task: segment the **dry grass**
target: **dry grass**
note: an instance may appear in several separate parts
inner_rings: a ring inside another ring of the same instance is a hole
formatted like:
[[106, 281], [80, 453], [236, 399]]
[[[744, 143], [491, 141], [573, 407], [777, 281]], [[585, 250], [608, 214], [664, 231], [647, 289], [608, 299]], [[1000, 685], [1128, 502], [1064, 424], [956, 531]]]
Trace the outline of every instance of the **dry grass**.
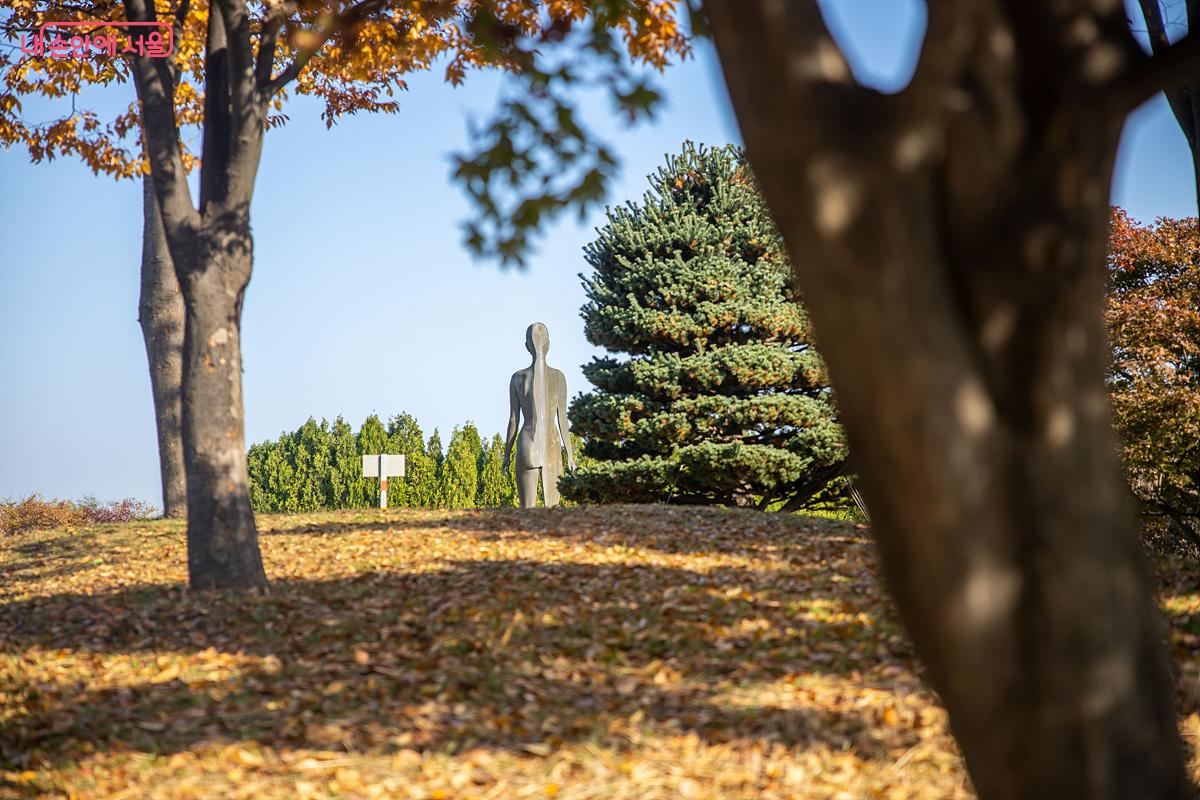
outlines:
[[[942, 712], [915, 673], [910, 651], [875, 583], [871, 548], [863, 531], [841, 522], [723, 510], [611, 507], [600, 509], [351, 512], [259, 518], [271, 590], [265, 597], [186, 592], [183, 524], [164, 521], [18, 534], [0, 542], [0, 722], [1, 798], [42, 796], [158, 798], [214, 797], [577, 798], [966, 798], [971, 796]], [[1175, 660], [1194, 687], [1200, 605], [1194, 576], [1173, 567], [1169, 579]]]

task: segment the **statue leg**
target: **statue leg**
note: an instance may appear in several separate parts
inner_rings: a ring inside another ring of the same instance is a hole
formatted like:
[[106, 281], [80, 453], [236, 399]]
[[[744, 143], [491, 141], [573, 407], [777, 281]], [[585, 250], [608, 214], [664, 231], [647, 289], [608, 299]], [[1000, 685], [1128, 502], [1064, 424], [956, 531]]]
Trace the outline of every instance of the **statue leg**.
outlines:
[[557, 483], [558, 479], [561, 475], [561, 469], [555, 470], [552, 465], [548, 463], [542, 470], [542, 487], [544, 500], [546, 508], [558, 506], [560, 497], [557, 487]]
[[529, 469], [518, 469], [516, 475], [519, 504], [522, 509], [536, 507], [538, 483], [540, 468]]

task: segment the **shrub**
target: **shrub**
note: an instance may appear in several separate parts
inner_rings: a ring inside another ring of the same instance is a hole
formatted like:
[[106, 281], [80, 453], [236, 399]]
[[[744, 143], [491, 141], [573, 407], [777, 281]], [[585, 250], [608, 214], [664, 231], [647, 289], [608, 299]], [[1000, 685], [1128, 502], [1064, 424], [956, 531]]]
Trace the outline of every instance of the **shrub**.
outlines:
[[0, 502], [0, 534], [7, 535], [33, 530], [57, 528], [83, 524], [88, 521], [80, 508], [68, 501], [62, 500], [45, 500], [38, 494], [32, 494], [21, 500]]
[[158, 510], [155, 506], [133, 498], [101, 502], [91, 496], [87, 496], [75, 507], [90, 523], [121, 523], [150, 518], [158, 515]]
[[77, 503], [67, 500], [46, 500], [36, 493], [20, 500], [0, 502], [0, 535], [9, 535], [34, 530], [42, 530], [101, 523], [118, 523], [148, 518], [157, 514], [158, 510], [153, 506], [133, 498], [102, 502], [90, 496]]

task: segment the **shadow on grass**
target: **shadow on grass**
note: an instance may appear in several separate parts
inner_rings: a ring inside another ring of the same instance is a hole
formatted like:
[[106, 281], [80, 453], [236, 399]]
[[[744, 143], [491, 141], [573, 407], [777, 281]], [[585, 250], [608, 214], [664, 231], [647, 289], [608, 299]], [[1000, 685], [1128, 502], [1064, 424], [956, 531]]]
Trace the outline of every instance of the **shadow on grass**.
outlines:
[[80, 539], [87, 539], [90, 544], [96, 540], [95, 535], [89, 531], [56, 536], [36, 531], [25, 535], [29, 538], [16, 542], [5, 544], [6, 549], [16, 557], [0, 564], [0, 598], [14, 594], [25, 584], [36, 584], [48, 578], [63, 577], [86, 570], [94, 559], [99, 557], [92, 547], [80, 547]]
[[868, 531], [845, 521], [789, 514], [765, 513], [754, 510], [650, 504], [539, 508], [534, 509], [498, 508], [458, 510], [361, 510], [352, 521], [343, 517], [325, 520], [279, 515], [261, 515], [260, 528], [263, 536], [329, 535], [431, 529], [486, 534], [477, 538], [517, 539], [533, 537], [620, 544], [679, 554], [709, 553], [759, 555], [787, 550], [788, 542], [803, 536], [805, 549], [810, 549], [814, 539], [827, 539], [833, 544], [870, 545]]
[[854, 747], [863, 758], [885, 757], [889, 749], [912, 746], [917, 739], [901, 730], [885, 743], [869, 732], [867, 711], [777, 707], [763, 702], [731, 707], [719, 695], [726, 691], [803, 673], [853, 674], [854, 681], [890, 689], [885, 674], [910, 680], [909, 665], [887, 650], [891, 630], [873, 614], [876, 599], [839, 594], [843, 587], [818, 586], [819, 564], [783, 571], [715, 568], [705, 573], [661, 566], [478, 560], [452, 562], [428, 572], [373, 572], [331, 581], [277, 580], [265, 597], [190, 592], [179, 586], [143, 585], [99, 595], [60, 594], [0, 605], [0, 651], [11, 654], [69, 651], [144, 660], [164, 651], [184, 654], [201, 670], [207, 649], [251, 656], [218, 680], [188, 670], [119, 688], [90, 687], [69, 673], [24, 682], [11, 696], [16, 712], [0, 724], [0, 758], [7, 769], [23, 768], [35, 757], [63, 764], [95, 748], [133, 748], [169, 754], [221, 739], [254, 740], [273, 747], [324, 747], [356, 752], [386, 752], [403, 747], [450, 752], [474, 746], [516, 750], [576, 740], [628, 747], [630, 731], [642, 726], [664, 735], [693, 733], [708, 743], [748, 739], [798, 746]]

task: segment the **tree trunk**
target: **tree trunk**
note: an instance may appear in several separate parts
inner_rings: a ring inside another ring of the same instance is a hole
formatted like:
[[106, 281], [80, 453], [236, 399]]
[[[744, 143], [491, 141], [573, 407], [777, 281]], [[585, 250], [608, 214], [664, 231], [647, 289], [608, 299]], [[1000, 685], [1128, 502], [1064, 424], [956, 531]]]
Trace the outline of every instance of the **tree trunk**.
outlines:
[[144, 225], [143, 232], [139, 316], [148, 360], [156, 424], [162, 488], [163, 517], [180, 518], [186, 515], [187, 501], [181, 430], [182, 353], [184, 334], [184, 304], [168, 248], [152, 180], [147, 175], [143, 180]]
[[240, 334], [242, 302], [252, 269], [252, 241], [246, 215], [231, 215], [206, 221], [193, 241], [174, 251], [187, 312], [184, 338], [183, 409], [183, 445], [187, 472], [189, 585], [195, 589], [264, 587], [266, 582], [250, 500], [244, 436]]
[[[908, 94], [891, 98], [857, 87], [812, 3], [708, 2], [720, 58], [751, 160], [785, 239], [831, 373], [889, 587], [949, 717], [981, 799], [1192, 798], [1184, 771], [1163, 637], [1119, 467], [1103, 377], [1108, 351], [1102, 317], [1108, 191], [1121, 120], [1104, 117], [1103, 91], [1085, 81], [1061, 95], [1042, 78], [1025, 84], [1014, 56], [1035, 54], [1001, 15], [987, 20], [961, 48], [962, 74], [919, 72]], [[955, 37], [937, 26], [969, 4], [956, 1], [933, 9], [922, 63], [948, 56], [937, 48]], [[922, 109], [927, 80], [946, 82]], [[1076, 66], [1048, 60], [1046, 74], [1058, 75]]]
[[[1189, 147], [1193, 170], [1194, 183], [1194, 187], [1196, 195], [1197, 209], [1198, 216], [1200, 216], [1200, 145], [1190, 145]], [[1194, 138], [1188, 141], [1196, 141], [1200, 142], [1200, 124], [1194, 134]]]
[[[240, 327], [243, 296], [252, 272], [253, 250], [249, 214], [269, 99], [281, 84], [271, 84], [272, 59], [284, 16], [275, 14], [264, 37], [263, 56], [256, 61], [250, 36], [251, 26], [247, 5], [231, 0], [209, 3], [205, 51], [205, 107], [198, 211], [194, 206], [187, 181], [174, 105], [174, 81], [168, 64], [139, 55], [131, 60], [158, 207], [185, 305], [182, 394], [182, 434], [187, 486], [189, 584], [193, 589], [266, 587], [266, 581], [250, 499], [244, 433], [241, 374]], [[125, 0], [126, 19], [143, 24], [154, 21], [155, 9], [143, 0]]]

